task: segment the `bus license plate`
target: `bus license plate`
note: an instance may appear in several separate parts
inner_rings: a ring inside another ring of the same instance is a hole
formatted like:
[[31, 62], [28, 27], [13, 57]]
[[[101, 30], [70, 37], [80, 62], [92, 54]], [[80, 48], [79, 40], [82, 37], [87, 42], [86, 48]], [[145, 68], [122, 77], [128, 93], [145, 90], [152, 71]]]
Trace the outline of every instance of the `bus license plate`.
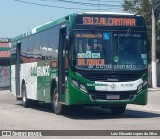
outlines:
[[113, 100], [119, 100], [120, 99], [120, 95], [106, 95], [106, 99]]

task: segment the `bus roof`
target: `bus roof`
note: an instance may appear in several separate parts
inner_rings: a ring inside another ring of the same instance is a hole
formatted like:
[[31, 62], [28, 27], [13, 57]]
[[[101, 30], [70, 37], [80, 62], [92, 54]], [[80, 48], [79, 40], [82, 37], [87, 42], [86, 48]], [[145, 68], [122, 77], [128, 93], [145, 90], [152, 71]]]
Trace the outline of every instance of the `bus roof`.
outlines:
[[113, 12], [86, 12], [82, 13], [77, 13], [80, 14], [99, 14], [112, 15], [134, 15], [136, 14], [126, 13]]
[[81, 13], [77, 13], [71, 14], [69, 15], [54, 21], [50, 21], [44, 24], [38, 26], [34, 28], [30, 31], [24, 33], [20, 35], [15, 37], [15, 38], [12, 39], [12, 41], [16, 41], [21, 39], [25, 37], [41, 31], [48, 29], [54, 26], [69, 20], [71, 17], [72, 16], [78, 14], [78, 15], [85, 14], [95, 14], [99, 15], [97, 14], [112, 15], [125, 15], [136, 16], [138, 15], [128, 13], [124, 13], [112, 12], [85, 12]]
[[50, 21], [44, 24], [40, 25], [36, 27], [35, 27], [29, 31], [24, 33], [20, 35], [15, 37], [15, 38], [12, 39], [12, 43], [14, 41], [16, 41], [23, 38], [38, 32], [48, 29], [59, 24], [69, 20], [69, 19], [71, 15], [67, 15], [69, 16], [66, 16], [57, 20], [53, 21]]

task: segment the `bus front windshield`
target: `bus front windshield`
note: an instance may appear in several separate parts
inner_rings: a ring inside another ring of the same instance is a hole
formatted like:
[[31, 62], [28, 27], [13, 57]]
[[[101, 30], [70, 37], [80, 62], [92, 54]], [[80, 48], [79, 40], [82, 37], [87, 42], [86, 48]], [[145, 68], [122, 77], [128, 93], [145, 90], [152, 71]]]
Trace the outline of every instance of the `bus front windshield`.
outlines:
[[75, 42], [74, 40], [76, 63], [76, 68], [80, 69], [84, 69], [105, 70], [139, 70], [143, 69], [147, 67], [147, 43], [145, 35], [145, 33], [129, 32], [117, 31], [111, 32], [107, 31], [103, 32], [95, 32], [95, 34], [92, 33], [88, 31], [75, 31], [74, 34]]

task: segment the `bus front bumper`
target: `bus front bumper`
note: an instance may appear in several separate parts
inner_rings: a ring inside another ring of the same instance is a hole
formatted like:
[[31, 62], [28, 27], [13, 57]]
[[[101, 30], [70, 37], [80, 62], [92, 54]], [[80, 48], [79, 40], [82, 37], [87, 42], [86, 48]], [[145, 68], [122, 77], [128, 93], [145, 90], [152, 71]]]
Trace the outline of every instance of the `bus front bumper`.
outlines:
[[[89, 92], [84, 92], [72, 85], [69, 86], [69, 90], [66, 94], [66, 99], [65, 97], [66, 105], [109, 105], [113, 104], [117, 105], [130, 104], [145, 105], [147, 104], [148, 88], [144, 88], [139, 92], [138, 93], [133, 91], [132, 94], [126, 94], [131, 92], [120, 92], [120, 94], [115, 92], [111, 93], [113, 94], [107, 92], [107, 91], [100, 92], [96, 92], [94, 91], [96, 90], [91, 90], [96, 93], [95, 94], [95, 96]], [[96, 97], [97, 94], [98, 97]], [[109, 96], [108, 98], [106, 97]]]

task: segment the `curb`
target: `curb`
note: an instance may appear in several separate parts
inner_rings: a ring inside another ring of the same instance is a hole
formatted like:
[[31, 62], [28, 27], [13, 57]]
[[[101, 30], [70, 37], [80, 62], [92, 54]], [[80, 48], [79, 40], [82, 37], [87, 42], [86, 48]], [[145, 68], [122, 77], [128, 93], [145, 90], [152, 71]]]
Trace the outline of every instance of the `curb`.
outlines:
[[158, 87], [154, 88], [148, 88], [148, 91], [160, 91], [160, 88]]
[[0, 87], [0, 91], [6, 90], [10, 90], [10, 87]]

